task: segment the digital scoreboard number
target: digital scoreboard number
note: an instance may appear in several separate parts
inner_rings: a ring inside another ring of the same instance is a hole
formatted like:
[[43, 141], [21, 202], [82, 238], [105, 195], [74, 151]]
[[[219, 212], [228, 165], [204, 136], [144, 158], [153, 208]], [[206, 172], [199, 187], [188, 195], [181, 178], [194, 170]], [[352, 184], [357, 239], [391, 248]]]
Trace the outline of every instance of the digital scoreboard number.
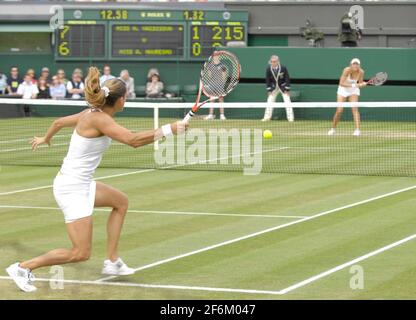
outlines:
[[231, 41], [247, 41], [248, 11], [206, 10], [132, 9], [103, 9], [81, 8], [81, 9], [64, 9], [64, 25], [57, 29], [54, 35], [55, 60], [104, 60], [108, 61], [139, 60], [169, 61], [203, 60], [211, 54], [216, 47], [225, 46]]
[[56, 53], [59, 58], [87, 58], [91, 57], [104, 58], [106, 54], [105, 45], [106, 34], [105, 31], [105, 25], [101, 24], [79, 24], [75, 25], [65, 24], [62, 29], [58, 29], [57, 36], [57, 44]]
[[189, 58], [206, 58], [214, 51], [215, 47], [226, 46], [228, 42], [235, 41], [246, 41], [246, 29], [244, 25], [237, 23], [231, 25], [227, 24], [194, 24], [190, 26], [190, 47]]
[[185, 35], [185, 28], [183, 24], [114, 24], [112, 27], [111, 58], [156, 58], [160, 57], [167, 58], [184, 59]]

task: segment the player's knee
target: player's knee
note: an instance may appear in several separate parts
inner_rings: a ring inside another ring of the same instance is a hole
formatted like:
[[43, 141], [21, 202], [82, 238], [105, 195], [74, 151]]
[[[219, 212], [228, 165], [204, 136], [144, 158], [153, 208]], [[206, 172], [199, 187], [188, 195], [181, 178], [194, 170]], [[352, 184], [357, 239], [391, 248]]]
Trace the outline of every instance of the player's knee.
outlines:
[[123, 212], [126, 212], [128, 208], [129, 204], [129, 200], [127, 196], [123, 193], [122, 193], [118, 202], [116, 210]]
[[72, 251], [71, 262], [80, 262], [89, 260], [91, 255], [91, 248], [74, 248]]

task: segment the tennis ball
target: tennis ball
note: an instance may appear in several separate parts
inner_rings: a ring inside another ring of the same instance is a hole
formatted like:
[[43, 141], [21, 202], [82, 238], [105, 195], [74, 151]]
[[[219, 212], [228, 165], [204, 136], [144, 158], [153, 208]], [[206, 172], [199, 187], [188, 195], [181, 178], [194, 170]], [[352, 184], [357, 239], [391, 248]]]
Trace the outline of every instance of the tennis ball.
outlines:
[[264, 139], [271, 139], [273, 135], [271, 131], [269, 130], [264, 130], [263, 135]]

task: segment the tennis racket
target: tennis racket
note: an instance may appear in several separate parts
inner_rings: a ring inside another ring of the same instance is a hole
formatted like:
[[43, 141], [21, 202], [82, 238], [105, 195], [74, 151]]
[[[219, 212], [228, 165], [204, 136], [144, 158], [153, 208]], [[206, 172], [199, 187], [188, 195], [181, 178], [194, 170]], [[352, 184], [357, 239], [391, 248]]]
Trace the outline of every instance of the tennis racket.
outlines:
[[[236, 56], [228, 51], [215, 51], [204, 64], [200, 74], [199, 91], [194, 105], [190, 111], [186, 115], [183, 120], [186, 124], [205, 103], [219, 99], [220, 97], [224, 97], [234, 89], [238, 83], [240, 79], [241, 66]], [[204, 101], [200, 103], [202, 93], [208, 98]]]
[[367, 85], [378, 86], [383, 85], [387, 80], [388, 76], [386, 72], [380, 72], [368, 80]]

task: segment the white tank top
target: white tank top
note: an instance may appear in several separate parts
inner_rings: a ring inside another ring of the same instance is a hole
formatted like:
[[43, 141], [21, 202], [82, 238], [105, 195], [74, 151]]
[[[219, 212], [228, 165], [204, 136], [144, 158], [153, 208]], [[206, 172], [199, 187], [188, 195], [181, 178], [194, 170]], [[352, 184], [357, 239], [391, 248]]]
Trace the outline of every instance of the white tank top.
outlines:
[[356, 79], [352, 79], [350, 74], [349, 76], [348, 74], [347, 81], [351, 84], [355, 84], [353, 83], [357, 84], [358, 81]]
[[88, 182], [92, 180], [96, 169], [101, 161], [103, 153], [107, 150], [111, 143], [111, 137], [103, 136], [92, 138], [87, 138], [79, 135], [75, 129], [72, 135], [67, 155], [64, 159], [60, 170], [61, 174], [73, 177], [85, 182]]

